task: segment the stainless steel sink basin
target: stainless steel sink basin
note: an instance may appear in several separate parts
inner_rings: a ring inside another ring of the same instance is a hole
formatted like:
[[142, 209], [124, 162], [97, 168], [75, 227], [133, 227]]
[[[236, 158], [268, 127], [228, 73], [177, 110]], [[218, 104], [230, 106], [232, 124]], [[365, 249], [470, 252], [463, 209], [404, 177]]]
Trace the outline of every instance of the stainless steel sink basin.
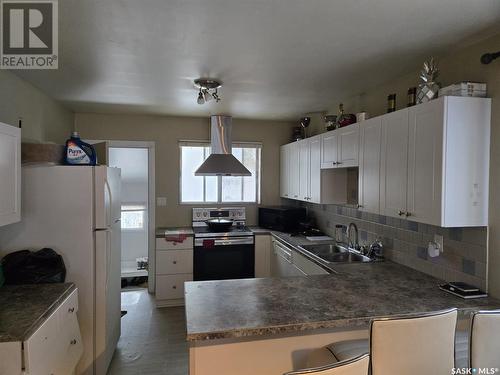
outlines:
[[301, 246], [301, 248], [318, 258], [329, 263], [340, 263], [363, 262], [372, 262], [372, 259], [355, 251], [339, 245], [337, 244], [315, 244], [313, 245], [305, 245]]

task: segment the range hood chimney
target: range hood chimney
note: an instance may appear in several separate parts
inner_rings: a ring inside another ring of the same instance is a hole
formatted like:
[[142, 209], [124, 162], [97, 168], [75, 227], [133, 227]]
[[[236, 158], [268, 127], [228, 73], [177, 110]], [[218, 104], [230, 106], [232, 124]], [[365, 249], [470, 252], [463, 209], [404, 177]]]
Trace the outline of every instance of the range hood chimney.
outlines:
[[230, 116], [218, 115], [213, 115], [211, 118], [211, 154], [201, 165], [195, 172], [195, 176], [251, 176], [251, 172], [232, 155], [232, 138], [231, 134], [232, 126], [232, 119]]

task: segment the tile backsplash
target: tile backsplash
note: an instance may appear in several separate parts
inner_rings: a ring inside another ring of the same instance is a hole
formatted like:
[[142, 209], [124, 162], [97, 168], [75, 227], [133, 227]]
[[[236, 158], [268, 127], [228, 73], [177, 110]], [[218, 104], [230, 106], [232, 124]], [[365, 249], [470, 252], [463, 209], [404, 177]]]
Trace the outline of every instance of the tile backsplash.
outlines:
[[[394, 218], [363, 212], [348, 206], [308, 204], [310, 203], [299, 203], [308, 209], [308, 215], [315, 220], [318, 228], [335, 238], [335, 225], [339, 224], [346, 226], [353, 221], [358, 227], [360, 244], [370, 244], [379, 236], [382, 240], [386, 258], [422, 272], [447, 281], [463, 281], [485, 289], [486, 288], [487, 232], [487, 227], [461, 228], [445, 228], [412, 222], [404, 219]], [[444, 239], [444, 252], [436, 258], [429, 257], [427, 250], [429, 241], [433, 241], [435, 234], [443, 235]]]

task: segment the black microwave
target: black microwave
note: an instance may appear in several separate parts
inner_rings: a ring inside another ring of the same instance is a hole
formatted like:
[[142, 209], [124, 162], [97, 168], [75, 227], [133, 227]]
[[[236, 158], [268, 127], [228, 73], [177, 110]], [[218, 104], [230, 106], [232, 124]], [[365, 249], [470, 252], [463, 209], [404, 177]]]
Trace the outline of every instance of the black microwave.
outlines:
[[301, 207], [271, 206], [266, 207], [259, 207], [258, 222], [260, 227], [288, 233], [293, 233], [298, 231], [300, 227], [299, 224], [305, 221], [307, 216], [306, 209]]

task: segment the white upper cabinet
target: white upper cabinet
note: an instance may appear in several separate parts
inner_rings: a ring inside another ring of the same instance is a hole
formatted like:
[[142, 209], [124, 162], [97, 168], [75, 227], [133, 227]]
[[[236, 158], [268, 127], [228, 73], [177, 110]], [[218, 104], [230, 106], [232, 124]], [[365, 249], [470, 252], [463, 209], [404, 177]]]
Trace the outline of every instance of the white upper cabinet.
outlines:
[[360, 124], [359, 162], [358, 199], [359, 209], [363, 211], [380, 214], [380, 176], [381, 154], [382, 126], [382, 122], [380, 117], [376, 117], [365, 121]]
[[337, 168], [354, 167], [358, 166], [359, 140], [359, 125], [357, 123], [322, 134], [321, 139], [321, 146], [322, 150], [321, 157], [321, 168], [324, 169]]
[[289, 165], [288, 167], [289, 171], [289, 198], [295, 199], [299, 199], [300, 193], [299, 189], [300, 189], [299, 159], [300, 154], [299, 151], [299, 142], [295, 142], [289, 145], [288, 161]]
[[308, 139], [298, 142], [299, 158], [298, 166], [299, 172], [299, 195], [298, 199], [306, 201], [309, 200], [310, 182], [311, 182], [310, 175], [310, 148], [309, 150], [310, 143]]
[[289, 198], [289, 160], [288, 156], [289, 150], [289, 145], [284, 145], [280, 147], [280, 196], [285, 198]]
[[359, 124], [357, 123], [335, 130], [339, 133], [338, 138], [338, 154], [337, 167], [354, 167], [358, 166], [359, 140]]
[[310, 154], [309, 153], [310, 166], [309, 194], [308, 197], [310, 202], [317, 203], [321, 203], [321, 162], [321, 136], [316, 136], [309, 139], [309, 144]]
[[2, 226], [17, 222], [21, 220], [21, 129], [6, 124], [0, 123], [0, 226]]
[[406, 211], [408, 164], [408, 110], [405, 109], [381, 116], [382, 135], [381, 146], [380, 187], [380, 214], [387, 216], [401, 217]]

